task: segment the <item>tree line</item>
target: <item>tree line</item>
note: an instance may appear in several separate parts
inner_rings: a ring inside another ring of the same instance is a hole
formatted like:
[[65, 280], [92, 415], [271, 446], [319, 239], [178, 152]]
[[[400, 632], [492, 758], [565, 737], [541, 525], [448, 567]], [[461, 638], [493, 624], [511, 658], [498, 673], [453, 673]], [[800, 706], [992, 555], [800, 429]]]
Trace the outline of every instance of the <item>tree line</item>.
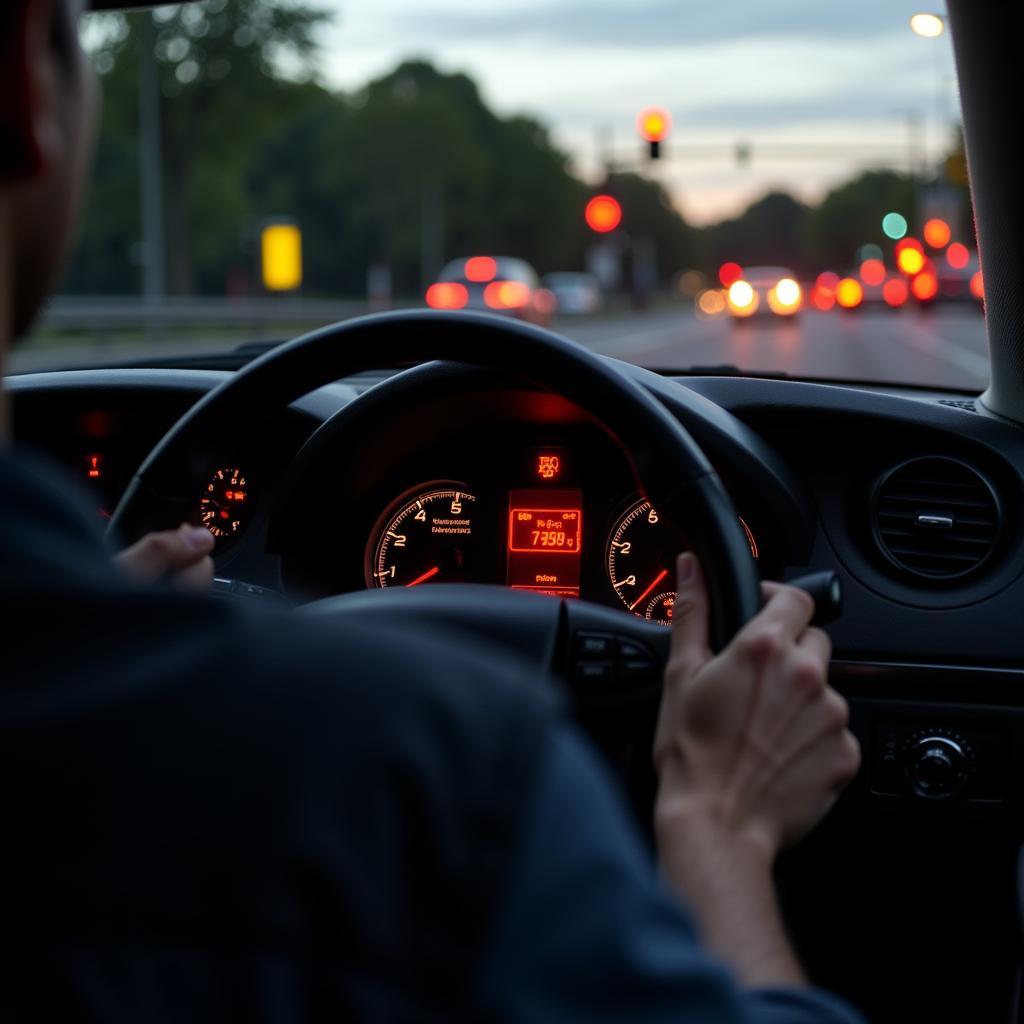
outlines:
[[[278, 6], [259, 0], [209, 0], [157, 14], [156, 53], [161, 99], [166, 274], [171, 294], [226, 294], [258, 291], [259, 232], [267, 222], [283, 217], [303, 229], [304, 289], [309, 295], [363, 295], [369, 267], [387, 267], [395, 295], [415, 295], [446, 258], [480, 252], [521, 256], [542, 272], [582, 268], [594, 237], [583, 223], [583, 208], [594, 187], [579, 179], [540, 121], [527, 116], [501, 116], [490, 110], [470, 76], [441, 71], [424, 61], [408, 61], [356, 92], [342, 94], [324, 87], [318, 76], [317, 34], [329, 18], [322, 9], [296, 4]], [[782, 193], [767, 194], [738, 217], [700, 229], [688, 224], [660, 184], [639, 174], [615, 174], [603, 185], [620, 199], [632, 235], [652, 241], [662, 285], [683, 268], [712, 269], [728, 258], [744, 263], [782, 263], [804, 273], [850, 263], [868, 225], [877, 225], [888, 208], [911, 209], [913, 182], [894, 171], [873, 171], [834, 190], [813, 209]], [[139, 203], [139, 16], [113, 15], [96, 24], [91, 57], [103, 83], [103, 122], [97, 153], [95, 182], [82, 238], [61, 289], [67, 293], [132, 294], [140, 291], [142, 254]]]

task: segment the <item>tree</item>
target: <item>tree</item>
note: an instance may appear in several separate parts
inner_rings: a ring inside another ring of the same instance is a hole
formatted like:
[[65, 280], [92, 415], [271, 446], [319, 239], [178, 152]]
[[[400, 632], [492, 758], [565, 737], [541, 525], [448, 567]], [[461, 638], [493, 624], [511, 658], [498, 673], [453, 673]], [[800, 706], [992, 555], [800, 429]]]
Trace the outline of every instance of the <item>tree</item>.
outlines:
[[104, 120], [97, 157], [99, 185], [87, 218], [90, 231], [68, 278], [69, 285], [88, 287], [114, 279], [138, 278], [122, 257], [120, 273], [106, 267], [116, 242], [130, 246], [139, 238], [137, 144], [139, 37], [140, 18], [153, 17], [157, 25], [156, 50], [162, 96], [166, 260], [171, 291], [183, 293], [222, 287], [228, 265], [242, 256], [240, 226], [249, 223], [255, 214], [240, 183], [245, 177], [252, 150], [324, 92], [315, 82], [318, 67], [316, 33], [331, 17], [325, 10], [305, 4], [276, 5], [262, 0], [210, 0], [141, 14], [108, 16], [91, 57], [105, 85]]
[[886, 241], [881, 229], [882, 219], [890, 211], [902, 212], [913, 225], [915, 201], [914, 183], [907, 176], [888, 170], [873, 170], [865, 172], [831, 191], [811, 214], [808, 223], [808, 239], [810, 254], [820, 268], [831, 268], [842, 271], [854, 265], [858, 248], [867, 243], [881, 243]]
[[633, 173], [615, 173], [609, 177], [605, 189], [619, 201], [623, 209], [623, 227], [635, 244], [648, 240], [654, 244], [659, 282], [665, 285], [682, 267], [691, 266], [697, 255], [694, 233], [681, 214], [674, 206], [669, 195], [660, 183]]
[[806, 243], [806, 233], [809, 209], [789, 194], [775, 191], [767, 194], [752, 204], [738, 217], [704, 228], [700, 236], [702, 264], [713, 273], [725, 261], [735, 261], [743, 265], [783, 265], [799, 273], [807, 273], [812, 269]]

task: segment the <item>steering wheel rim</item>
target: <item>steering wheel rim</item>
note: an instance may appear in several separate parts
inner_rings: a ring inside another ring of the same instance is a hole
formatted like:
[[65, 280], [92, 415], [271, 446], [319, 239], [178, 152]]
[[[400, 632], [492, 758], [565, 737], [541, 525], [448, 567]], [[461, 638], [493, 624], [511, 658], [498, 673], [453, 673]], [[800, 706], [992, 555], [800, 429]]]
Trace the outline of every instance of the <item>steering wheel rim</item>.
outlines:
[[380, 365], [384, 352], [388, 362], [411, 363], [439, 359], [490, 369], [559, 394], [588, 412], [620, 445], [629, 458], [639, 488], [657, 507], [661, 518], [700, 558], [712, 601], [711, 642], [718, 651], [761, 607], [760, 580], [732, 503], [705, 456], [682, 425], [649, 392], [610, 363], [577, 344], [536, 326], [486, 314], [416, 310], [374, 314], [330, 325], [273, 348], [221, 384], [187, 411], [146, 457], [118, 504], [107, 530], [128, 542], [150, 531], [175, 527], [192, 514], [209, 470], [208, 438], [238, 439], [267, 417], [266, 409], [283, 408], [313, 389]]

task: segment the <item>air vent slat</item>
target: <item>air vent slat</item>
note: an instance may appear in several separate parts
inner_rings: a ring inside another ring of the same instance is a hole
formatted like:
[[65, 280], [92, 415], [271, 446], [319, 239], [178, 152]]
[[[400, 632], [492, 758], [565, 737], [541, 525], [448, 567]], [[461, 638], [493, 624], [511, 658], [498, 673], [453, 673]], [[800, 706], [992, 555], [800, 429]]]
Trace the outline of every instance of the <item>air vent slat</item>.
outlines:
[[[977, 471], [962, 462], [944, 457], [931, 457], [912, 460], [892, 470], [882, 478], [875, 491], [871, 526], [877, 543], [887, 560], [905, 573], [935, 582], [956, 580], [976, 570], [987, 560], [999, 539], [1000, 511], [997, 497], [989, 482]], [[937, 529], [934, 519], [947, 520]], [[934, 520], [923, 523], [919, 517]]]

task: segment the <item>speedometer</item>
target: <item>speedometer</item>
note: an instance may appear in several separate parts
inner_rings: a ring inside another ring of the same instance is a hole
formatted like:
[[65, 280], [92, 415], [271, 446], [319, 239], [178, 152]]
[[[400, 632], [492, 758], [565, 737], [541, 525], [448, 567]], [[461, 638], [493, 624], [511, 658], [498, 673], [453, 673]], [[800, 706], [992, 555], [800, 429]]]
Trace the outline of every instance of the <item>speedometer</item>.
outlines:
[[[609, 537], [606, 564], [612, 588], [625, 607], [639, 617], [663, 623], [670, 623], [675, 599], [674, 570], [676, 556], [680, 553], [679, 543], [659, 519], [657, 511], [648, 500], [639, 500], [631, 506], [618, 521]], [[739, 519], [755, 559], [760, 557], [757, 542], [746, 521]]]
[[442, 481], [424, 485], [399, 499], [382, 517], [368, 548], [367, 585], [381, 588], [412, 587], [431, 582], [471, 582], [475, 579], [476, 543], [478, 532], [478, 499], [460, 483]]

